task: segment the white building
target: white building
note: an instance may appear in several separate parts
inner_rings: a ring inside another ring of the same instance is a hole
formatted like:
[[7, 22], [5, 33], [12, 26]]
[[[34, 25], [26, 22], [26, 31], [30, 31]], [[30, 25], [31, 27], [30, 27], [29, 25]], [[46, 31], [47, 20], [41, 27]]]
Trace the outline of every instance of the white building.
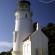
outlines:
[[41, 30], [41, 27], [39, 23], [37, 23], [37, 27], [35, 32], [32, 33], [27, 37], [23, 40], [23, 55], [48, 55], [48, 39], [45, 35]]
[[37, 23], [37, 27], [35, 32], [33, 32], [32, 21], [32, 12], [30, 10], [30, 2], [23, 0], [21, 1], [20, 1], [17, 3], [18, 7], [18, 9], [15, 13], [16, 18], [15, 23], [15, 29], [13, 33], [13, 48], [12, 55], [48, 55], [48, 39], [43, 33], [41, 30], [41, 27], [39, 23]]

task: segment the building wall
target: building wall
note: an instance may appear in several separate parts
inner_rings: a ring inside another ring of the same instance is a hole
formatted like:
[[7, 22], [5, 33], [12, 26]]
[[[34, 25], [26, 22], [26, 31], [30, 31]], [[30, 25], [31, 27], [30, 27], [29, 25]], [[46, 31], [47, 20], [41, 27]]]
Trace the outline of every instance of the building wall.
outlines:
[[23, 43], [23, 55], [31, 55], [31, 42], [32, 41], [28, 40], [24, 42]]
[[30, 39], [31, 39], [31, 55], [48, 55], [48, 38], [43, 34], [41, 30], [37, 30]]
[[42, 36], [42, 43], [43, 43], [42, 48], [43, 52], [42, 50], [43, 54], [42, 52], [43, 55], [48, 55], [48, 39], [43, 32], [41, 32]]

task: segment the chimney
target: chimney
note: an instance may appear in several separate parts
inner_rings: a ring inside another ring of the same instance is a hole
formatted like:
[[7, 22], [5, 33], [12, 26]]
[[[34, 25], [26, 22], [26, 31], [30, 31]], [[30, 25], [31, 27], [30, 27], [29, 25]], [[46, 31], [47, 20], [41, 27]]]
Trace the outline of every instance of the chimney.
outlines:
[[36, 30], [41, 30], [41, 26], [38, 22], [36, 25]]

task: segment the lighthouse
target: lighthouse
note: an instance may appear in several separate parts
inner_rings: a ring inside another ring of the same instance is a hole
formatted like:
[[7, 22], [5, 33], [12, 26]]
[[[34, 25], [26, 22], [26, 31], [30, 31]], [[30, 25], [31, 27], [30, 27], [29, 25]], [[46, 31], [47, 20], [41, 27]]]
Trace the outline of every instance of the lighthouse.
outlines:
[[33, 33], [32, 19], [32, 12], [30, 10], [30, 2], [25, 0], [22, 0], [17, 2], [18, 8], [18, 9], [15, 13], [15, 18], [16, 16], [15, 23], [15, 29], [13, 33], [13, 48], [12, 55], [48, 55], [48, 39], [44, 33], [43, 33], [41, 29], [41, 25], [38, 23], [36, 23], [36, 29]]
[[15, 23], [15, 29], [13, 33], [13, 48], [12, 55], [23, 55], [23, 41], [29, 34], [33, 32], [32, 25], [32, 12], [30, 10], [30, 2], [25, 0], [22, 0], [17, 2], [18, 8], [16, 12], [15, 13], [15, 18], [16, 16]]

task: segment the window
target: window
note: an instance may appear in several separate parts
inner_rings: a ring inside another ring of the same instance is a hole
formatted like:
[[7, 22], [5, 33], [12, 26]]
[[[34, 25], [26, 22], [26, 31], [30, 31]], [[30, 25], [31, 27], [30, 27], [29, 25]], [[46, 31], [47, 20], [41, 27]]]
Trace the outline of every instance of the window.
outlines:
[[15, 36], [15, 41], [16, 43], [17, 36]]
[[17, 32], [15, 32], [15, 37], [14, 42], [16, 42], [17, 38]]
[[27, 15], [26, 13], [26, 17], [27, 19]]

